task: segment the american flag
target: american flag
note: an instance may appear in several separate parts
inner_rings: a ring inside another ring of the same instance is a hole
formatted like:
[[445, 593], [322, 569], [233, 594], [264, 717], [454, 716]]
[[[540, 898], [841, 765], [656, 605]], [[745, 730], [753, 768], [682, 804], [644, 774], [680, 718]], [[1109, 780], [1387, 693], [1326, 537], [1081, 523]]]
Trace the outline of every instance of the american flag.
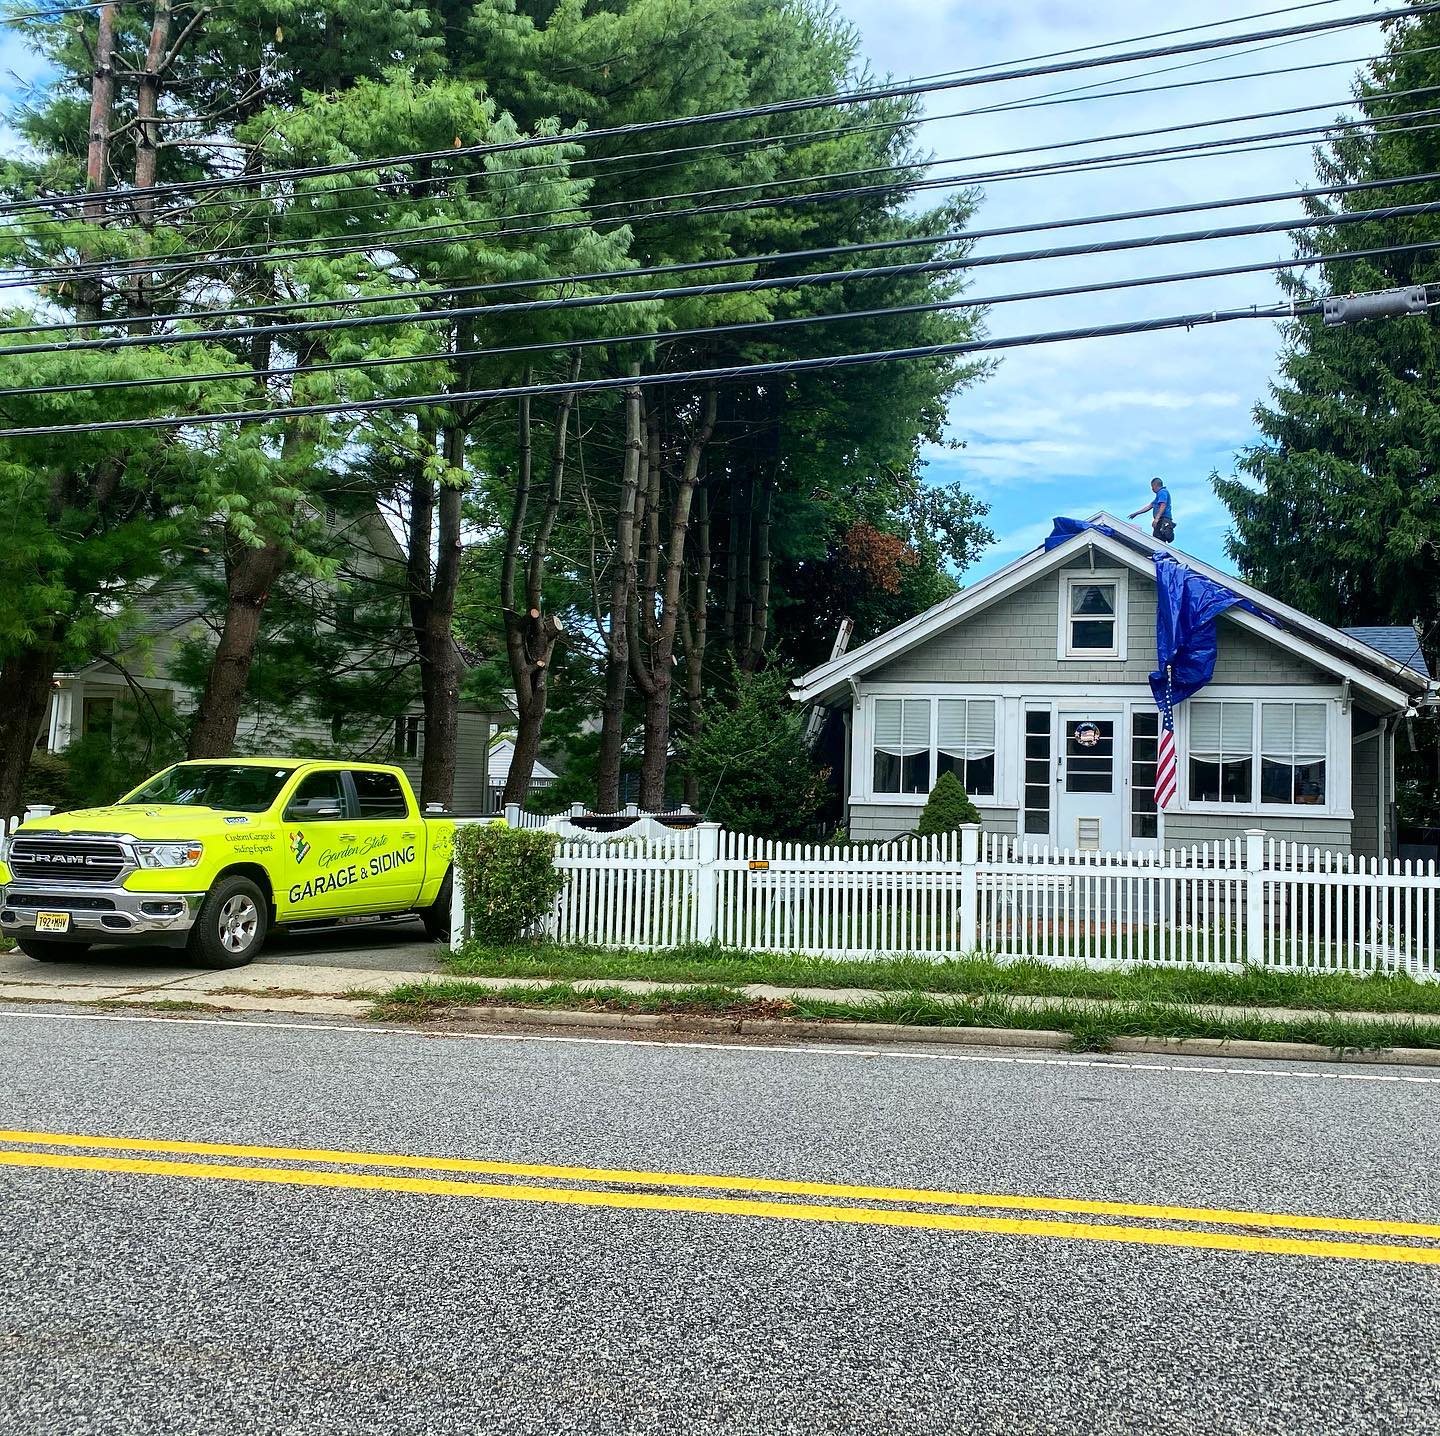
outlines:
[[1177, 791], [1177, 765], [1174, 738], [1174, 713], [1171, 699], [1172, 687], [1171, 668], [1167, 665], [1164, 692], [1158, 703], [1161, 722], [1161, 730], [1159, 740], [1155, 798], [1158, 809], [1165, 810]]

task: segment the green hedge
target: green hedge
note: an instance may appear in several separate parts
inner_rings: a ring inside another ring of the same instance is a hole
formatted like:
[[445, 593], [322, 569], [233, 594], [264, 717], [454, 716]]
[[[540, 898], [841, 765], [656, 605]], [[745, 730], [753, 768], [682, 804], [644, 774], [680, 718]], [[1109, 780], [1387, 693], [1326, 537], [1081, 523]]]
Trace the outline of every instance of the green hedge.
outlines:
[[499, 943], [515, 943], [548, 914], [554, 901], [566, 884], [567, 876], [554, 867], [554, 852], [559, 839], [554, 833], [510, 828], [502, 821], [461, 825], [456, 832], [454, 857], [456, 877], [461, 884], [472, 933], [477, 940]]

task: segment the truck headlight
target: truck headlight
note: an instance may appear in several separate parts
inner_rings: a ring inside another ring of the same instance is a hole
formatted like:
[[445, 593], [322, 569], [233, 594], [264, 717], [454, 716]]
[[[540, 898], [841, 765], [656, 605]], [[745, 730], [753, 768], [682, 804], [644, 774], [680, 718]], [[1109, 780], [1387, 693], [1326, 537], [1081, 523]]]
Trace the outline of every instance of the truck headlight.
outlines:
[[196, 866], [203, 856], [203, 846], [197, 842], [171, 842], [139, 843], [135, 846], [140, 867], [147, 869], [165, 869], [188, 868]]

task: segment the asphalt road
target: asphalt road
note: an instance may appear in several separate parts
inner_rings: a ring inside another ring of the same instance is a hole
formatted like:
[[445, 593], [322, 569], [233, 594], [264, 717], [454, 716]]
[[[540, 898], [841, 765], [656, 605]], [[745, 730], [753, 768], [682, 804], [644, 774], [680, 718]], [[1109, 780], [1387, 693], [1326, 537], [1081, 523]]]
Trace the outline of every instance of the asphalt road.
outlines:
[[[8, 1433], [607, 1433], [1113, 1433], [1117, 1436], [1440, 1432], [1440, 1265], [1314, 1255], [1313, 1241], [1369, 1242], [1440, 1257], [1440, 1239], [1303, 1230], [1303, 1216], [1440, 1223], [1440, 1076], [1414, 1069], [1031, 1057], [979, 1053], [766, 1048], [347, 1030], [297, 1022], [103, 1016], [0, 1009], [0, 1056], [10, 1131], [0, 1135], [0, 1426]], [[155, 1140], [634, 1170], [619, 1176], [396, 1168], [288, 1152], [155, 1152]], [[1285, 1214], [1291, 1227], [1226, 1225], [1216, 1215], [1067, 1214], [1078, 1227], [1037, 1235], [1043, 1198]], [[1020, 1207], [995, 1210], [901, 1194], [767, 1193], [722, 1177], [1014, 1195]], [[659, 1174], [713, 1174], [703, 1189], [659, 1183]], [[97, 1148], [101, 1136], [152, 1141], [148, 1151]], [[91, 1142], [41, 1144], [16, 1133], [77, 1134]]]

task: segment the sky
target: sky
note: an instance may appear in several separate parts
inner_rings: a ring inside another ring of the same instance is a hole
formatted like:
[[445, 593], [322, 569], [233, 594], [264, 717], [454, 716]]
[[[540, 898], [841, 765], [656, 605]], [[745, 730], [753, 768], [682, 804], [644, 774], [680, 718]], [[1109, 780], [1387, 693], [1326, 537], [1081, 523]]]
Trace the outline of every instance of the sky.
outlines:
[[[1252, 412], [1275, 372], [1282, 330], [1267, 320], [1007, 351], [994, 375], [953, 401], [948, 438], [964, 448], [928, 451], [930, 479], [962, 482], [992, 507], [988, 521], [998, 538], [964, 577], [973, 580], [1039, 543], [1055, 515], [1086, 517], [1100, 508], [1125, 516], [1148, 501], [1151, 475], [1163, 477], [1173, 495], [1179, 547], [1233, 572], [1223, 547], [1228, 515], [1210, 488], [1211, 472], [1232, 473], [1236, 452], [1256, 438]], [[1323, 106], [1310, 113], [1060, 152], [1086, 156], [1323, 124], [1345, 113], [1357, 66], [1350, 62], [1299, 71], [1294, 67], [1356, 61], [1379, 53], [1381, 27], [1368, 25], [1256, 49], [1205, 53], [928, 95], [925, 112], [937, 115], [1090, 85], [1118, 89], [1264, 71], [1266, 76], [1147, 95], [936, 120], [920, 128], [921, 143], [933, 156], [956, 157], [1308, 105]], [[873, 70], [908, 77], [966, 69], [996, 69], [1034, 55], [1128, 40], [1161, 29], [1233, 21], [1215, 29], [1147, 43], [1162, 45], [1368, 13], [1370, 6], [1350, 0], [1248, 22], [1238, 19], [1294, 0], [1172, 0], [1165, 6], [1122, 0], [839, 0], [838, 11], [856, 27]], [[989, 227], [1295, 189], [1315, 179], [1309, 142], [1290, 148], [994, 184], [986, 190], [972, 227]], [[990, 312], [988, 333], [1000, 336], [1276, 302], [1280, 295], [1273, 272], [1002, 306]], [[977, 270], [970, 292], [980, 295], [1284, 259], [1294, 254], [1288, 235], [1276, 234]], [[978, 254], [1300, 217], [1298, 201], [977, 243]], [[1057, 157], [1043, 152], [1017, 161], [1024, 165]], [[972, 167], [992, 170], [1005, 162], [988, 159]], [[964, 165], [937, 167], [936, 173], [963, 173]]]
[[[1227, 515], [1211, 489], [1210, 474], [1232, 472], [1236, 452], [1256, 437], [1252, 414], [1276, 368], [1282, 337], [1279, 326], [1259, 321], [1007, 351], [993, 376], [957, 397], [950, 412], [949, 445], [926, 452], [932, 482], [959, 481], [988, 504], [996, 541], [964, 577], [973, 580], [1039, 543], [1056, 514], [1082, 518], [1102, 508], [1124, 516], [1148, 501], [1151, 475], [1163, 477], [1173, 496], [1179, 547], [1225, 569]], [[929, 154], [961, 161], [935, 167], [937, 175], [1000, 167], [1005, 161], [965, 158], [1122, 132], [1312, 105], [1320, 107], [1299, 116], [1234, 123], [1164, 137], [1107, 142], [1059, 152], [1071, 157], [1319, 125], [1346, 112], [1357, 64], [1380, 49], [1379, 25], [1290, 40], [927, 95], [926, 114], [940, 116], [1064, 92], [1089, 95], [1085, 102], [933, 120], [918, 131]], [[967, 69], [993, 70], [1032, 56], [1084, 47], [1131, 49], [1369, 13], [1365, 0], [1332, 0], [1292, 14], [1242, 19], [1296, 0], [1107, 0], [837, 0], [837, 9], [857, 30], [872, 72], [906, 78]], [[1309, 141], [1283, 148], [993, 184], [986, 188], [973, 226], [990, 227], [1293, 189], [1314, 181]], [[1273, 272], [1251, 275], [1006, 305], [991, 312], [987, 331], [996, 337], [1273, 302], [1280, 296]], [[970, 292], [980, 295], [1289, 258], [1293, 250], [1286, 234], [979, 269]], [[1298, 201], [979, 242], [980, 253], [1300, 217]], [[9, 109], [39, 69], [13, 36], [0, 35], [0, 108]], [[1155, 94], [1103, 98], [1104, 90], [1251, 74], [1262, 75]], [[1198, 25], [1214, 26], [1195, 35], [1126, 44], [1149, 32]], [[1041, 152], [1016, 161], [1037, 164], [1058, 155]]]

